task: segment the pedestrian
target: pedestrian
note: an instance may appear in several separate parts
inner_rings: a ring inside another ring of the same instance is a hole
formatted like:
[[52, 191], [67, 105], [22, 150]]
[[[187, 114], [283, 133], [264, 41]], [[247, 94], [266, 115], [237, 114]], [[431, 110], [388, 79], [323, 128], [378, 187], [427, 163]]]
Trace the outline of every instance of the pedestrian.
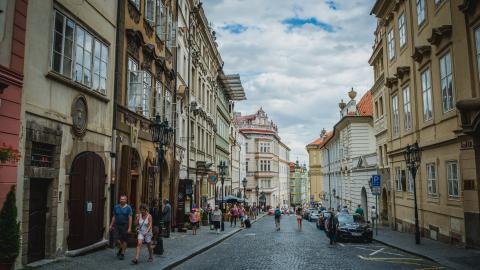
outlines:
[[127, 203], [127, 196], [123, 194], [120, 198], [119, 204], [115, 205], [113, 213], [114, 213], [110, 226], [110, 230], [114, 232], [115, 239], [117, 240], [119, 247], [117, 254], [117, 256], [120, 260], [124, 260], [125, 253], [127, 246], [128, 235], [131, 231], [132, 221], [132, 216], [133, 212], [131, 207]]
[[364, 214], [364, 210], [361, 206], [360, 204], [359, 204], [355, 212], [357, 214], [361, 215], [363, 218]]
[[153, 251], [151, 243], [153, 235], [152, 230], [153, 224], [152, 220], [152, 216], [148, 213], [147, 206], [143, 203], [140, 207], [140, 215], [136, 216], [137, 241], [135, 257], [132, 261], [133, 264], [138, 264], [138, 261], [143, 243], [146, 243], [147, 245], [149, 255], [148, 262], [153, 262]]
[[162, 235], [167, 238], [170, 236], [171, 224], [171, 207], [170, 203], [168, 199], [166, 199], [162, 202], [164, 202], [164, 205], [162, 213], [163, 216], [162, 216], [165, 227], [166, 232]]
[[257, 212], [258, 210], [256, 205], [253, 205], [251, 209], [251, 214], [253, 219], [255, 220], [257, 215]]
[[340, 211], [340, 213], [345, 214], [349, 214], [349, 212], [347, 206], [344, 206]]
[[330, 245], [336, 244], [336, 238], [338, 227], [338, 218], [335, 216], [333, 212], [330, 212], [330, 216], [327, 220], [327, 224], [326, 229], [327, 227], [328, 234], [330, 241]]
[[153, 233], [152, 244], [156, 244], [156, 239], [158, 238], [159, 230], [159, 225], [160, 213], [158, 203], [158, 199], [153, 199], [151, 204], [152, 206], [149, 210], [149, 212], [152, 217], [152, 222], [153, 226], [152, 229]]
[[210, 204], [207, 204], [207, 208], [206, 208], [208, 223], [210, 227], [210, 229], [213, 229], [212, 214], [213, 210]]
[[237, 219], [239, 213], [236, 203], [230, 210], [230, 215], [231, 215], [230, 219], [231, 227], [236, 227]]
[[189, 218], [192, 228], [192, 235], [196, 235], [197, 226], [198, 222], [196, 211], [196, 209], [194, 208], [192, 208], [190, 214], [189, 213]]
[[281, 208], [280, 210], [280, 205], [277, 205], [276, 209], [274, 211], [274, 215], [276, 230], [279, 231], [280, 229], [280, 221], [282, 213]]
[[221, 233], [220, 232], [220, 224], [222, 217], [222, 213], [220, 209], [219, 211], [219, 206], [217, 205], [215, 205], [215, 208], [213, 212], [212, 213], [212, 218], [215, 230], [216, 230], [217, 234]]
[[296, 217], [298, 229], [301, 230], [302, 228], [302, 218], [303, 212], [301, 207], [300, 206], [296, 208]]
[[239, 212], [240, 221], [241, 223], [241, 227], [244, 227], [244, 222], [246, 214], [246, 211], [243, 205], [241, 205], [238, 212]]
[[372, 205], [371, 210], [371, 216], [372, 226], [375, 227], [375, 225], [377, 218], [377, 211], [374, 205], [373, 207]]

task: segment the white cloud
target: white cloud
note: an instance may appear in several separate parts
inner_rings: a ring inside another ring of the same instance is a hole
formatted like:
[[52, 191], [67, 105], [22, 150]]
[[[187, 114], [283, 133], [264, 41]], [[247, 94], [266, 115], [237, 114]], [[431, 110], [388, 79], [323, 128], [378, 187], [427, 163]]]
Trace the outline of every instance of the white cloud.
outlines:
[[[244, 114], [254, 113], [261, 106], [279, 127], [280, 135], [285, 143], [292, 149], [291, 158], [307, 161], [306, 145], [317, 137], [322, 128], [331, 129], [339, 119], [338, 106], [340, 99], [347, 99], [347, 93], [353, 86], [359, 93], [359, 97], [372, 86], [373, 77], [372, 70], [367, 61], [371, 53], [376, 19], [368, 14], [375, 0], [343, 0], [331, 1], [309, 0], [205, 0], [203, 5], [208, 19], [215, 27], [220, 52], [225, 63], [225, 73], [240, 73], [249, 100], [237, 103], [236, 108]], [[298, 27], [290, 28], [281, 22], [291, 18], [296, 18], [324, 23], [334, 28], [335, 32], [329, 32], [314, 24], [308, 24]], [[334, 2], [336, 9], [330, 8]], [[241, 31], [232, 31], [232, 29], [241, 29]]]

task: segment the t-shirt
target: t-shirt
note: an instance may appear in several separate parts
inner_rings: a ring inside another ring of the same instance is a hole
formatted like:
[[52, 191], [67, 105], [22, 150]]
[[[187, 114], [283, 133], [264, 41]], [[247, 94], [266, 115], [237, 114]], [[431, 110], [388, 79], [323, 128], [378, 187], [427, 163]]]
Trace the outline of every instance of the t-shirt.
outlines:
[[356, 213], [363, 216], [364, 215], [364, 211], [363, 208], [360, 207], [356, 209], [355, 213]]
[[114, 207], [115, 224], [120, 225], [124, 225], [128, 224], [129, 218], [129, 216], [132, 216], [132, 208], [127, 204], [123, 207], [119, 204]]
[[280, 217], [282, 213], [280, 209], [277, 208], [274, 213], [275, 213], [275, 217]]
[[232, 208], [230, 212], [232, 216], [238, 216], [238, 208]]

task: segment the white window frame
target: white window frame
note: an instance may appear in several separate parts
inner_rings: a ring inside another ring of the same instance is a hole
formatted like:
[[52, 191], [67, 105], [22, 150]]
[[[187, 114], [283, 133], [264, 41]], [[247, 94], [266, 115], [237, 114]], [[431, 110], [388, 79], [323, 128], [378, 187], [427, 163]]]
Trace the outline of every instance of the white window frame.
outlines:
[[403, 13], [398, 17], [398, 22], [399, 38], [399, 42], [400, 48], [402, 48], [406, 45], [407, 39], [406, 27], [405, 12], [401, 12]]
[[417, 24], [418, 26], [422, 26], [426, 20], [426, 11], [425, 0], [416, 0], [416, 8], [417, 20]]
[[387, 42], [388, 54], [389, 60], [393, 60], [395, 57], [395, 41], [393, 28], [391, 28], [388, 33], [387, 36]]
[[412, 126], [412, 116], [411, 107], [410, 90], [409, 86], [407, 86], [401, 91], [403, 91], [404, 115], [404, 128], [406, 131], [411, 130]]
[[423, 118], [424, 122], [426, 122], [432, 120], [433, 116], [433, 106], [432, 93], [431, 80], [431, 76], [430, 69], [428, 68], [421, 73], [421, 85], [422, 89], [423, 107]]
[[[447, 160], [445, 164], [446, 167], [447, 183], [448, 196], [451, 197], [459, 197], [460, 195], [460, 191], [459, 172], [458, 161], [454, 160]], [[455, 168], [455, 171], [453, 171], [453, 168]]]
[[[453, 70], [452, 55], [450, 50], [439, 59], [440, 71], [440, 82], [442, 98], [442, 104], [443, 112], [446, 113], [454, 110], [455, 106], [455, 94], [453, 78]], [[450, 90], [447, 89], [450, 87]]]
[[426, 166], [427, 187], [427, 190], [428, 194], [432, 195], [436, 195], [438, 191], [437, 186], [437, 180], [436, 163], [434, 162], [430, 163], [427, 163]]
[[407, 168], [405, 172], [406, 172], [407, 190], [407, 192], [412, 193], [414, 192], [414, 180], [412, 175], [409, 169]]
[[147, 118], [150, 118], [150, 114], [151, 104], [150, 106], [151, 101], [152, 85], [152, 74], [147, 71], [143, 71], [143, 77], [142, 81], [143, 81], [142, 95], [141, 114]]
[[163, 97], [164, 99], [163, 91], [164, 87], [162, 82], [160, 80], [156, 80], [155, 89], [156, 89], [155, 98], [155, 115], [159, 115], [163, 120], [164, 113], [163, 115], [164, 103]]
[[[53, 18], [53, 29], [51, 49], [51, 61], [50, 68], [57, 73], [61, 74], [71, 79], [73, 73], [74, 51], [74, 47], [75, 31], [76, 23], [62, 13], [57, 10], [55, 10]], [[56, 28], [56, 22], [57, 16], [61, 16], [63, 20], [61, 34]], [[55, 49], [55, 40], [58, 35], [61, 40], [60, 51]], [[55, 59], [56, 55], [60, 57], [60, 65], [57, 70], [55, 66]], [[70, 25], [71, 29], [71, 38], [66, 38], [67, 25]], [[66, 50], [66, 40], [71, 41], [70, 50]], [[70, 64], [65, 64], [65, 62], [70, 62]]]
[[392, 98], [392, 115], [393, 137], [399, 136], [400, 132], [400, 126], [398, 100], [398, 95], [393, 95]]

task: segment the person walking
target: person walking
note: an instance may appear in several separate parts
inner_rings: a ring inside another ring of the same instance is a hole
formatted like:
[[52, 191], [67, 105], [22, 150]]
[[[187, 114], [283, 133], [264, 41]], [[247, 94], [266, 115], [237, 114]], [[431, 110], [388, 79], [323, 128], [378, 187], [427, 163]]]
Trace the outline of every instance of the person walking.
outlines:
[[164, 205], [162, 213], [162, 217], [165, 227], [165, 233], [163, 233], [164, 237], [168, 238], [170, 236], [171, 226], [171, 207], [170, 203], [168, 199], [166, 199], [162, 202], [164, 202]]
[[196, 209], [194, 208], [193, 207], [189, 215], [189, 219], [192, 227], [192, 234], [195, 235], [196, 235], [197, 226], [198, 224], [198, 215], [196, 213]]
[[156, 244], [156, 240], [158, 236], [159, 232], [159, 228], [160, 212], [159, 208], [158, 201], [157, 199], [153, 199], [151, 204], [152, 206], [151, 208], [150, 206], [149, 212], [152, 217], [152, 224], [153, 224], [152, 228], [153, 236], [152, 241], [152, 245], [155, 244]]
[[243, 205], [241, 207], [240, 205], [239, 212], [239, 216], [241, 224], [241, 227], [244, 227], [244, 222], [246, 214], [246, 211]]
[[338, 219], [334, 214], [333, 212], [330, 212], [330, 216], [327, 220], [327, 224], [326, 229], [327, 227], [328, 234], [330, 241], [330, 245], [336, 244], [336, 236], [338, 228]]
[[303, 211], [301, 207], [300, 206], [296, 208], [296, 212], [295, 215], [296, 213], [297, 226], [299, 230], [302, 230], [302, 219]]
[[363, 218], [364, 214], [364, 210], [361, 206], [360, 204], [359, 204], [355, 212], [357, 214], [361, 215]]
[[147, 207], [144, 203], [140, 207], [140, 215], [136, 216], [137, 241], [135, 257], [132, 261], [133, 264], [138, 264], [140, 254], [143, 243], [146, 243], [147, 245], [149, 255], [148, 262], [153, 262], [153, 251], [151, 243], [153, 235], [152, 230], [153, 225], [152, 216], [148, 212]]
[[340, 210], [340, 213], [347, 214], [349, 214], [348, 208], [349, 207], [345, 206]]
[[212, 215], [213, 224], [217, 234], [221, 233], [220, 232], [220, 225], [222, 217], [222, 213], [218, 205], [215, 205], [215, 209], [213, 210]]
[[230, 215], [231, 215], [230, 219], [231, 227], [236, 227], [237, 219], [237, 218], [239, 214], [239, 208], [238, 210], [236, 203], [230, 210]]
[[128, 235], [131, 231], [132, 221], [132, 216], [133, 212], [131, 207], [127, 203], [127, 196], [123, 194], [120, 198], [119, 204], [115, 205], [113, 212], [114, 214], [110, 226], [110, 230], [114, 232], [114, 238], [118, 241], [119, 249], [117, 253], [117, 257], [121, 260], [123, 260], [125, 255], [124, 256], [127, 246]]
[[280, 229], [280, 221], [282, 213], [281, 208], [280, 210], [280, 205], [277, 205], [276, 209], [274, 211], [275, 226], [277, 231], [281, 230]]
[[372, 205], [371, 210], [371, 219], [373, 228], [375, 228], [377, 220], [377, 211], [374, 205], [373, 207]]

